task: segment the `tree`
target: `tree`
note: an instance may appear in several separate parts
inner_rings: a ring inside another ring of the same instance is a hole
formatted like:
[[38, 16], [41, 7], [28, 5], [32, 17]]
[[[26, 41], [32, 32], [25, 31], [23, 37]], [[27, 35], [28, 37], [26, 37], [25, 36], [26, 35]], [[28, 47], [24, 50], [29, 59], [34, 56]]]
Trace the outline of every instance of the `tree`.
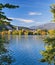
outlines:
[[43, 62], [47, 62], [49, 65], [54, 64], [55, 65], [55, 37], [50, 38], [49, 36], [48, 38], [47, 38], [43, 41], [45, 41], [45, 50], [41, 51], [41, 55], [44, 57], [39, 61]]
[[4, 8], [8, 8], [10, 9], [14, 8], [12, 9], [20, 7], [18, 6], [12, 5], [8, 3], [6, 4], [4, 4], [0, 3], [0, 20], [4, 21], [3, 20], [3, 19], [10, 20], [12, 19], [7, 18], [4, 14], [6, 13], [2, 12], [3, 7]]
[[7, 40], [9, 39], [4, 36], [0, 35], [0, 65], [10, 65], [14, 60], [10, 54], [9, 53], [8, 54], [9, 50], [5, 48], [4, 44], [8, 43]]
[[[4, 44], [7, 43], [6, 40], [8, 38], [4, 37], [3, 38], [0, 34], [0, 65], [10, 65], [13, 61], [13, 60], [10, 54], [8, 54], [9, 50], [5, 48]], [[0, 3], [0, 25], [1, 25], [9, 21], [11, 21], [11, 19], [7, 18], [5, 14], [2, 10], [4, 9], [2, 8], [7, 8], [11, 9], [14, 8], [12, 9], [20, 7], [18, 6], [12, 5], [8, 3], [6, 4], [4, 4]], [[8, 22], [7, 24], [9, 24]]]
[[[46, 62], [50, 65], [55, 65], [55, 36], [52, 37], [51, 35], [55, 35], [55, 30], [50, 30], [48, 31], [50, 35], [50, 37], [46, 37], [48, 38], [44, 39], [45, 45], [45, 50], [41, 51], [41, 55], [44, 57], [39, 61], [43, 62]], [[51, 11], [53, 15], [53, 22], [55, 22], [55, 4], [53, 4], [50, 6], [51, 10]]]
[[53, 15], [53, 20], [51, 21], [55, 22], [55, 4], [52, 4], [51, 7], [50, 5], [51, 11]]
[[5, 4], [0, 3], [0, 26], [3, 26], [1, 25], [7, 22], [12, 21], [12, 19], [9, 19], [5, 14], [5, 12], [1, 11], [5, 8], [14, 9], [15, 8], [19, 8], [19, 6], [17, 6], [10, 4], [9, 3]]

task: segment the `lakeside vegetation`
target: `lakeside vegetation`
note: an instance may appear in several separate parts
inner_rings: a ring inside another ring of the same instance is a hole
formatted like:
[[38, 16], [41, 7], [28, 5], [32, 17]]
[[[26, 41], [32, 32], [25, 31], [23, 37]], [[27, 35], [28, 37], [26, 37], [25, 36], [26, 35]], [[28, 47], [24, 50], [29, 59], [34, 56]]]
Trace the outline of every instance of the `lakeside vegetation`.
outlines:
[[3, 34], [1, 35], [6, 34], [19, 35], [47, 35], [48, 32], [45, 30], [37, 29], [39, 30], [19, 30], [7, 31], [1, 31], [0, 34]]
[[0, 34], [4, 35], [8, 34], [6, 35], [11, 35], [9, 34], [14, 35], [55, 35], [55, 30], [43, 30], [39, 29], [37, 30], [16, 30], [10, 31], [12, 30], [6, 31], [7, 30], [0, 31]]
[[[51, 37], [44, 38], [44, 43], [45, 41], [44, 46], [45, 50], [43, 50], [42, 49], [41, 54], [43, 57], [40, 61], [40, 62], [44, 62], [42, 63], [47, 62], [48, 64], [49, 65], [55, 65], [55, 30], [50, 30], [48, 31], [50, 36]], [[51, 11], [53, 15], [53, 20], [51, 21], [55, 22], [55, 4], [51, 5]]]

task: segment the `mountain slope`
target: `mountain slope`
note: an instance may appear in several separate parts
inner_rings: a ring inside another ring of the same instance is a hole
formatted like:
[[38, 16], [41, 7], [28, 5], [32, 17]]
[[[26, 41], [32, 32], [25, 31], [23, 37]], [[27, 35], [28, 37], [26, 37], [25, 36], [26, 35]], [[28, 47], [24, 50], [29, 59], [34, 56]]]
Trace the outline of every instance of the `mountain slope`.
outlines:
[[20, 26], [16, 26], [16, 30], [18, 27], [18, 30], [23, 30], [21, 29], [27, 30], [31, 30], [27, 27]]
[[55, 29], [55, 23], [46, 23], [48, 24], [44, 24], [37, 26], [32, 26], [31, 29], [47, 29], [47, 30], [51, 29]]

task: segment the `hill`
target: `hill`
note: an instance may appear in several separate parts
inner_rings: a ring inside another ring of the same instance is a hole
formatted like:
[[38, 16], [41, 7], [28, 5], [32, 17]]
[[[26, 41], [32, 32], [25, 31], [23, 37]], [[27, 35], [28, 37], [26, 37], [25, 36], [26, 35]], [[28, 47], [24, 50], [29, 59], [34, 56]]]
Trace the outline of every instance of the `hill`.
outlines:
[[21, 26], [16, 26], [16, 30], [23, 30], [21, 29], [26, 30], [32, 30], [30, 28]]
[[55, 29], [55, 23], [45, 23], [47, 24], [43, 24], [38, 26], [33, 26], [29, 28], [33, 29], [45, 29], [50, 30], [51, 29]]

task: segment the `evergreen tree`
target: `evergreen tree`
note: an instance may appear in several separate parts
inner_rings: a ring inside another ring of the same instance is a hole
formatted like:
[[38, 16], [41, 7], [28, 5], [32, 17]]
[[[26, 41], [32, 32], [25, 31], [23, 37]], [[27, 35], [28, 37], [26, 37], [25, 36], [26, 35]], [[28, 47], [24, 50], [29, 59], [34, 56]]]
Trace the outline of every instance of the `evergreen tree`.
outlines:
[[3, 9], [6, 8], [12, 9], [17, 8], [19, 8], [19, 6], [16, 6], [8, 3], [4, 4], [0, 3], [0, 28], [2, 28], [4, 23], [8, 23], [6, 22], [10, 23], [8, 22], [13, 20], [11, 19], [9, 19], [5, 14], [5, 12], [3, 12]]
[[50, 5], [51, 11], [53, 15], [53, 20], [51, 21], [55, 22], [55, 4], [52, 4], [51, 7]]

